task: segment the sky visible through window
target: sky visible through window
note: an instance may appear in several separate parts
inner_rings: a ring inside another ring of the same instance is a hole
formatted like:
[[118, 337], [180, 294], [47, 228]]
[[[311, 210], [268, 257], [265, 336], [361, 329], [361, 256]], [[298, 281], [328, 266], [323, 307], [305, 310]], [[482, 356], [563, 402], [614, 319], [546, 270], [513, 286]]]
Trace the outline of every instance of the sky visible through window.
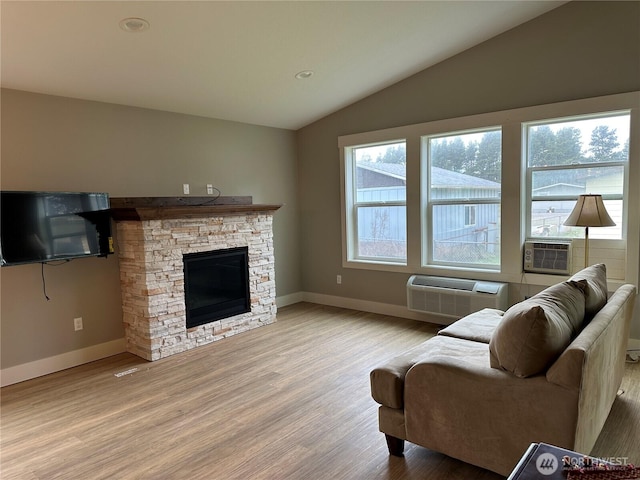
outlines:
[[[618, 143], [621, 148], [629, 141], [630, 129], [629, 115], [625, 112], [618, 115], [603, 117], [601, 116], [590, 118], [571, 121], [563, 120], [556, 121], [549, 120], [539, 123], [531, 123], [529, 124], [533, 129], [543, 125], [548, 127], [555, 133], [564, 128], [575, 128], [579, 130], [581, 134], [582, 153], [588, 153], [592, 133], [595, 128], [602, 125], [608, 126], [610, 130], [615, 130]], [[372, 145], [355, 149], [355, 157], [356, 161], [376, 161], [377, 158], [383, 156], [387, 149], [396, 147], [404, 141], [395, 141], [390, 143], [379, 145]], [[471, 142], [479, 142], [486, 131], [473, 133], [464, 132], [460, 137], [466, 145]], [[435, 139], [443, 139], [451, 137], [453, 134], [447, 134], [440, 136], [434, 136]]]
[[610, 131], [615, 131], [619, 149], [622, 149], [629, 140], [630, 130], [630, 118], [628, 113], [622, 113], [614, 116], [602, 116], [571, 121], [564, 120], [560, 120], [556, 122], [549, 120], [539, 123], [530, 123], [529, 125], [533, 131], [542, 126], [549, 127], [554, 134], [564, 128], [575, 128], [579, 130], [581, 135], [582, 154], [588, 154], [590, 150], [591, 135], [595, 128], [603, 125], [608, 127]]
[[[584, 228], [564, 226], [564, 222], [576, 202], [568, 199], [584, 193], [602, 194], [605, 198], [605, 205], [616, 226], [595, 229], [592, 233], [593, 238], [622, 239], [623, 223], [624, 167], [619, 164], [628, 162], [628, 153], [630, 130], [630, 116], [627, 112], [570, 119], [550, 120], [528, 123], [529, 142], [527, 165], [533, 169], [530, 186], [532, 194], [530, 236], [535, 237], [584, 237]], [[575, 141], [575, 131], [579, 131], [580, 139]]]

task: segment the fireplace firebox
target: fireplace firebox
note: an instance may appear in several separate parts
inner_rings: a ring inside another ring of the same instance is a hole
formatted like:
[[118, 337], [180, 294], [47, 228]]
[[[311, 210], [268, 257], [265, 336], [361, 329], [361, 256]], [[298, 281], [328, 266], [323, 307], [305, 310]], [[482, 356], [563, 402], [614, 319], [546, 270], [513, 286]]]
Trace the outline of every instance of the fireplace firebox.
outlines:
[[248, 247], [239, 247], [212, 251], [183, 254], [185, 289], [186, 319], [186, 328], [191, 328], [225, 318], [251, 311], [248, 263]]

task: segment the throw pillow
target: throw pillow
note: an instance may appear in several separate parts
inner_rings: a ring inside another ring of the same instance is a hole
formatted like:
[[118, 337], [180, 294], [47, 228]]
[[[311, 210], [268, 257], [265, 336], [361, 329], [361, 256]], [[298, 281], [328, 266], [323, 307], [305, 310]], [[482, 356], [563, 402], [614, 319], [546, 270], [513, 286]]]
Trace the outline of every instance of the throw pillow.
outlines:
[[574, 274], [569, 280], [587, 280], [587, 286], [585, 292], [585, 322], [590, 321], [606, 303], [608, 299], [607, 277], [605, 264], [597, 264], [588, 267]]
[[564, 282], [550, 287], [529, 299], [514, 305], [507, 310], [492, 337], [489, 346], [491, 367], [503, 369], [523, 378], [543, 372], [550, 366], [569, 344], [579, 329], [584, 317], [586, 280]]

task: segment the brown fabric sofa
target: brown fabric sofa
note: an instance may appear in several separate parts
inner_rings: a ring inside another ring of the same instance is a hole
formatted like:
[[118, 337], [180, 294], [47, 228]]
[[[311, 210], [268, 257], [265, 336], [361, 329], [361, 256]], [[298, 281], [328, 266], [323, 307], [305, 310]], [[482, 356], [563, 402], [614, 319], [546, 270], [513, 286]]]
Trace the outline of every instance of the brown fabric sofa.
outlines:
[[505, 311], [486, 309], [459, 320], [419, 346], [374, 369], [370, 376], [372, 397], [379, 405], [379, 428], [386, 436], [390, 454], [402, 455], [405, 440], [504, 475], [509, 474], [531, 442], [543, 442], [584, 453], [590, 452], [608, 416], [622, 379], [631, 317], [637, 288], [629, 284], [621, 286], [608, 299], [605, 266], [601, 264], [583, 269], [566, 282], [559, 283]]

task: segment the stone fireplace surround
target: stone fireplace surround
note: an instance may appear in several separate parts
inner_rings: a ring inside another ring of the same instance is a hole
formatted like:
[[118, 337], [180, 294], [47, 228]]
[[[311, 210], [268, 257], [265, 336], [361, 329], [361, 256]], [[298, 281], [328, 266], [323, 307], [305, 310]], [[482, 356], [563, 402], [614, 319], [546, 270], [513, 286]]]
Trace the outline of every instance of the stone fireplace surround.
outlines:
[[[127, 351], [152, 361], [207, 344], [244, 331], [275, 322], [276, 313], [275, 294], [275, 277], [272, 226], [273, 213], [282, 205], [269, 205], [253, 204], [251, 197], [134, 197], [111, 199], [111, 211], [116, 224], [126, 345]], [[249, 280], [251, 311], [196, 327], [187, 329], [184, 291], [183, 254], [216, 250], [247, 246], [249, 254]]]

